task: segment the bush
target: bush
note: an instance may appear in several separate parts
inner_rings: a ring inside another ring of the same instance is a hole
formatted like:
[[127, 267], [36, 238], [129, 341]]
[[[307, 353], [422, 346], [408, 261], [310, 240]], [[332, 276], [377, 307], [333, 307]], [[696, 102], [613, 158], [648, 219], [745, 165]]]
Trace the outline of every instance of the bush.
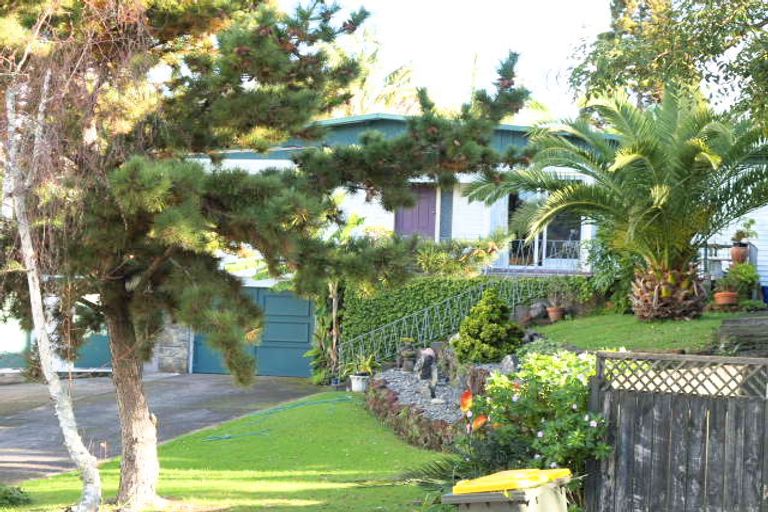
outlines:
[[18, 487], [7, 486], [0, 483], [0, 507], [10, 507], [31, 504], [31, 499], [27, 493], [22, 489]]
[[[477, 397], [472, 410], [475, 415], [489, 416], [494, 437], [505, 439], [518, 451], [521, 442], [527, 443], [529, 459], [520, 465], [540, 468], [565, 467], [570, 469], [577, 475], [585, 474], [587, 461], [605, 457], [610, 453], [611, 447], [605, 443], [606, 423], [600, 415], [592, 414], [588, 412], [589, 380], [596, 372], [593, 355], [562, 351], [552, 355], [533, 353], [527, 356], [516, 374], [508, 375], [494, 374], [487, 383], [485, 396]], [[488, 460], [488, 471], [501, 469], [492, 460]], [[583, 503], [583, 498], [577, 488], [576, 499]], [[482, 429], [478, 434], [482, 437]]]
[[635, 269], [642, 265], [642, 259], [636, 255], [628, 254], [623, 254], [610, 247], [609, 243], [599, 234], [597, 238], [590, 242], [587, 260], [592, 270], [592, 278], [588, 281], [595, 294], [607, 298], [611, 301], [613, 310], [619, 313], [631, 313], [631, 301], [632, 285], [635, 275]]
[[483, 297], [472, 309], [468, 317], [462, 322], [459, 333], [459, 337], [453, 343], [453, 348], [460, 363], [481, 363], [498, 362], [506, 355], [514, 353], [521, 344], [524, 333], [518, 325], [509, 319], [510, 309], [500, 298], [498, 292], [495, 288], [489, 288], [483, 293]]
[[[604, 440], [607, 432], [606, 423], [603, 417], [588, 412], [589, 380], [596, 372], [594, 356], [562, 351], [551, 355], [532, 353], [524, 358], [519, 371], [511, 375], [493, 374], [486, 386], [486, 395], [473, 397], [467, 392], [462, 398], [462, 409], [465, 413], [466, 434], [457, 440], [453, 447], [454, 456], [409, 472], [404, 476], [430, 489], [446, 489], [458, 480], [475, 477], [507, 469], [565, 467], [571, 469], [576, 476], [585, 474], [587, 460], [606, 457], [612, 449]], [[571, 498], [576, 506], [583, 506], [582, 479], [576, 478], [571, 483]]]
[[733, 279], [736, 289], [740, 295], [750, 298], [753, 290], [758, 283], [760, 278], [758, 271], [755, 265], [748, 263], [734, 264], [728, 271], [727, 276], [728, 278]]

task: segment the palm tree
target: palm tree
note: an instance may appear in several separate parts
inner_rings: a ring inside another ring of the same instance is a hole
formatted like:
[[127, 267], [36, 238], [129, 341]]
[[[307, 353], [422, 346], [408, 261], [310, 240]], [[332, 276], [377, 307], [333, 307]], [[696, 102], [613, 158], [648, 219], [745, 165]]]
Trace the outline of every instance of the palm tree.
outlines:
[[693, 318], [700, 316], [707, 298], [695, 268], [699, 248], [712, 236], [739, 218], [768, 203], [768, 142], [762, 132], [749, 122], [732, 122], [725, 116], [716, 114], [698, 94], [688, 89], [669, 89], [659, 104], [643, 110], [624, 99], [602, 99], [591, 104], [586, 111], [596, 115], [608, 133], [601, 132], [585, 117], [556, 126], [534, 130], [531, 139], [534, 154], [529, 167], [479, 179], [469, 190], [470, 199], [491, 201], [517, 190], [544, 191], [544, 199], [521, 210], [518, 217], [529, 229], [529, 239], [537, 235], [559, 214], [569, 212], [597, 224], [615, 249], [641, 256], [644, 264], [636, 270], [632, 299], [634, 313], [642, 319]]

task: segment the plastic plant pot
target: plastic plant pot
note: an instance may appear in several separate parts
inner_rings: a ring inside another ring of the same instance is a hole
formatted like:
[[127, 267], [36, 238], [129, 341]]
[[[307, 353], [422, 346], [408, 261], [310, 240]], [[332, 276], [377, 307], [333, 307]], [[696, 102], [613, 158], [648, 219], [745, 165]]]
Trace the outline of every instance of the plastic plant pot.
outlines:
[[370, 375], [350, 375], [350, 384], [352, 392], [365, 393], [368, 389], [370, 379]]

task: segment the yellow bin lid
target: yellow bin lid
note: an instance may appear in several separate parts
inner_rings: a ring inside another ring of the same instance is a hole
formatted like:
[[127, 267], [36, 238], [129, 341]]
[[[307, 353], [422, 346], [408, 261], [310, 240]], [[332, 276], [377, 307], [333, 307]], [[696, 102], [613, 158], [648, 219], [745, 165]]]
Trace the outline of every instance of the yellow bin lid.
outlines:
[[550, 470], [528, 469], [510, 470], [496, 473], [475, 479], [459, 481], [453, 488], [453, 494], [466, 494], [486, 492], [497, 492], [511, 490], [525, 489], [545, 484], [560, 479], [570, 477], [571, 473], [569, 469], [554, 469]]

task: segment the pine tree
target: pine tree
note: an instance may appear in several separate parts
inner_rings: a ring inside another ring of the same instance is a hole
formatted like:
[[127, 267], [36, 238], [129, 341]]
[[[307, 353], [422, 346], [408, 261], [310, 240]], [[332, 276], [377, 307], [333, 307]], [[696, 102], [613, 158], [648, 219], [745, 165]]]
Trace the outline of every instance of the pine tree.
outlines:
[[[242, 291], [239, 281], [221, 269], [218, 253], [238, 250], [247, 244], [259, 252], [273, 274], [287, 268], [295, 274], [299, 288], [311, 289], [337, 272], [331, 246], [316, 235], [341, 218], [330, 197], [337, 188], [362, 189], [391, 208], [411, 203], [410, 179], [425, 175], [446, 183], [457, 173], [494, 169], [501, 159], [490, 147], [494, 127], [503, 116], [521, 109], [528, 92], [514, 86], [514, 53], [501, 66], [496, 95], [479, 92], [454, 120], [439, 116], [423, 90], [420, 95], [424, 115], [411, 119], [405, 136], [388, 140], [369, 134], [360, 146], [303, 152], [294, 171], [269, 170], [256, 175], [215, 167], [222, 149], [233, 147], [263, 149], [291, 137], [314, 137], [321, 133], [311, 120], [345, 102], [359, 66], [352, 60], [330, 63], [323, 47], [356, 30], [366, 17], [365, 11], [355, 12], [347, 21], [335, 22], [338, 8], [319, 2], [286, 16], [270, 2], [156, 0], [136, 4], [137, 11], [119, 18], [111, 11], [103, 13], [108, 26], [126, 33], [124, 24], [132, 24], [138, 48], [117, 66], [106, 58], [114, 47], [97, 47], [91, 69], [81, 70], [79, 78], [87, 81], [94, 69], [102, 72], [94, 108], [83, 113], [73, 107], [48, 124], [74, 137], [60, 138], [61, 153], [73, 157], [55, 160], [56, 176], [37, 192], [33, 211], [48, 212], [33, 223], [62, 254], [54, 273], [67, 285], [60, 287], [62, 326], [69, 343], [76, 345], [88, 331], [103, 325], [108, 327], [123, 446], [118, 502], [124, 510], [137, 510], [156, 504], [159, 467], [155, 422], [142, 385], [142, 363], [150, 354], [166, 317], [188, 324], [219, 350], [236, 380], [244, 385], [252, 379], [255, 364], [243, 341], [259, 339], [261, 312]], [[162, 92], [148, 84], [148, 68], [161, 59], [172, 67], [172, 76]], [[4, 295], [17, 300], [13, 310], [23, 312], [24, 292], [13, 278], [2, 282]], [[211, 156], [213, 170], [186, 157], [193, 152]], [[13, 246], [6, 246], [2, 252], [11, 260], [19, 258]], [[86, 3], [81, 5], [120, 7], [123, 3]], [[214, 28], [219, 30], [214, 44], [205, 35]], [[98, 304], [86, 299], [91, 293], [100, 295]]]

